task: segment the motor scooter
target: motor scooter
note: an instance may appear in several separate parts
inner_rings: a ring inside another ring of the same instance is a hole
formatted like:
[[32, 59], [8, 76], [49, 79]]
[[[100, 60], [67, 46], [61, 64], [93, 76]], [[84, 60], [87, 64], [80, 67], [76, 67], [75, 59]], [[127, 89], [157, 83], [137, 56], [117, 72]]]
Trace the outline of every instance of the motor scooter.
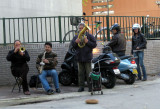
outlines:
[[98, 57], [93, 59], [92, 62], [92, 71], [95, 72], [99, 72], [101, 73], [102, 85], [103, 85], [107, 88], [113, 88], [115, 86], [116, 80], [116, 75], [114, 74], [120, 73], [119, 68], [118, 70], [118, 66], [120, 63], [120, 59], [117, 54], [116, 54], [112, 52], [110, 47], [108, 46], [104, 46], [103, 51], [102, 49], [103, 53], [98, 56]]
[[[107, 88], [112, 88], [114, 87], [116, 82], [116, 78], [115, 73], [120, 73], [118, 66], [120, 62], [120, 58], [114, 53], [109, 51], [112, 49], [108, 46], [104, 46], [103, 51], [103, 53], [98, 56], [99, 57], [93, 59], [92, 62], [92, 71], [97, 72], [101, 72], [102, 80], [102, 85], [103, 85]], [[78, 84], [78, 69], [75, 58], [76, 53], [71, 46], [67, 53], [65, 57], [64, 61], [61, 66], [62, 70], [59, 74], [59, 82], [63, 85], [67, 86], [73, 84], [71, 83]]]
[[71, 85], [73, 83], [76, 85], [78, 85], [78, 69], [77, 62], [75, 58], [77, 57], [75, 57], [76, 53], [76, 50], [70, 45], [68, 50], [65, 56], [64, 61], [61, 66], [62, 70], [59, 74], [58, 77], [59, 75], [59, 81], [62, 85], [67, 86]]
[[116, 77], [125, 81], [125, 83], [129, 84], [133, 84], [135, 81], [136, 76], [138, 73], [136, 67], [137, 69], [137, 65], [135, 61], [135, 57], [131, 56], [127, 55], [129, 56], [122, 56], [120, 57], [121, 61], [118, 67], [119, 71], [120, 69], [120, 74], [116, 74]]

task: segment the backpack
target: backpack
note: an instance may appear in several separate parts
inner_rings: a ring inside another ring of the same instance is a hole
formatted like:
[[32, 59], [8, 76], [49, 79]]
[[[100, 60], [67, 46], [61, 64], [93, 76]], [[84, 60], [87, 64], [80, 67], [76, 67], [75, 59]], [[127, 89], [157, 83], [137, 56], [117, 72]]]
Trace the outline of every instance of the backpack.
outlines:
[[38, 75], [35, 75], [31, 76], [29, 83], [29, 87], [32, 88], [37, 86], [35, 85], [40, 83], [40, 81]]

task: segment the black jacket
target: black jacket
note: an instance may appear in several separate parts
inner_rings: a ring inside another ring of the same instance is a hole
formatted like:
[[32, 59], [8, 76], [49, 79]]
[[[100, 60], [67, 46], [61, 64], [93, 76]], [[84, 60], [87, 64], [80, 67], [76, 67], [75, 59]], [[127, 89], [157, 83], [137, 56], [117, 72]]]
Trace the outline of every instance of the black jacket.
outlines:
[[86, 44], [83, 48], [79, 48], [78, 44], [74, 41], [77, 39], [78, 35], [76, 35], [73, 39], [71, 43], [73, 47], [74, 48], [75, 48], [77, 53], [76, 58], [78, 62], [90, 62], [93, 57], [92, 51], [94, 47], [95, 48], [97, 46], [96, 41], [97, 40], [93, 37], [95, 36], [93, 36], [87, 32], [86, 31], [87, 40], [88, 38], [88, 43], [86, 43]]
[[116, 34], [112, 37], [112, 40], [106, 45], [111, 47], [113, 52], [118, 52], [127, 50], [126, 49], [126, 39], [124, 35], [120, 33]]
[[137, 46], [138, 47], [141, 49], [146, 49], [146, 46], [147, 42], [144, 36], [144, 34], [140, 33], [139, 35], [138, 33], [138, 37], [134, 36], [132, 36], [132, 47], [131, 52], [133, 55], [133, 50], [136, 50]]
[[[46, 58], [49, 62], [50, 63], [46, 63], [44, 66], [44, 70], [48, 70], [55, 69], [55, 68], [58, 63], [57, 58], [57, 54], [52, 52], [48, 53], [46, 51], [45, 56], [45, 60]], [[36, 64], [37, 70], [39, 68], [40, 64], [40, 63], [42, 60], [42, 59], [44, 52], [39, 55], [38, 56], [37, 61], [36, 59]]]
[[6, 58], [8, 61], [11, 61], [11, 65], [12, 69], [14, 67], [20, 67], [27, 63], [29, 60], [30, 62], [30, 57], [26, 49], [23, 56], [22, 56], [17, 52], [18, 53], [14, 53], [14, 51], [15, 49], [12, 50], [10, 50]]

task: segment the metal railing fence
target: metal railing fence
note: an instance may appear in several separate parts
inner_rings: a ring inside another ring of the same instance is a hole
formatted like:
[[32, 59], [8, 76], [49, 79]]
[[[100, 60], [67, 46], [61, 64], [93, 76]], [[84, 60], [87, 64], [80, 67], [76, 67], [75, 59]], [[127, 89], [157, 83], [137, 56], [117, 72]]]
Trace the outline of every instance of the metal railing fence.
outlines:
[[58, 42], [62, 43], [63, 42], [72, 40], [72, 39], [76, 33], [77, 35], [77, 29], [78, 23], [83, 22], [87, 24], [91, 29], [89, 32], [95, 36], [97, 40], [101, 40], [105, 41], [106, 40], [110, 40], [112, 35], [111, 34], [109, 28], [110, 27], [115, 23], [116, 23], [120, 24], [121, 28], [121, 32], [126, 36], [127, 40], [131, 40], [132, 34], [132, 26], [134, 23], [138, 23], [142, 26], [141, 31], [146, 35], [144, 36], [148, 39], [160, 39], [160, 18], [158, 17], [133, 16], [57, 16], [53, 17], [34, 17], [14, 18], [0, 18], [0, 33], [1, 37], [0, 44], [4, 45], [13, 43], [14, 41], [18, 39], [22, 41], [22, 43], [42, 43], [47, 41], [54, 42]]

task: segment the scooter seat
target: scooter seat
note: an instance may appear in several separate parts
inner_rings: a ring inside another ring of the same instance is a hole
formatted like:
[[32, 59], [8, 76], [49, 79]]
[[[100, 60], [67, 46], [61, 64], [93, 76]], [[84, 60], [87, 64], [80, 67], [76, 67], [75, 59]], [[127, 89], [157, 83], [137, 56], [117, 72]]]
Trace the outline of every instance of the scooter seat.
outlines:
[[121, 56], [120, 58], [121, 60], [130, 58], [133, 57], [129, 55], [127, 56]]
[[100, 56], [93, 59], [92, 58], [92, 63], [94, 63], [103, 58], [105, 54], [106, 53], [101, 54]]

